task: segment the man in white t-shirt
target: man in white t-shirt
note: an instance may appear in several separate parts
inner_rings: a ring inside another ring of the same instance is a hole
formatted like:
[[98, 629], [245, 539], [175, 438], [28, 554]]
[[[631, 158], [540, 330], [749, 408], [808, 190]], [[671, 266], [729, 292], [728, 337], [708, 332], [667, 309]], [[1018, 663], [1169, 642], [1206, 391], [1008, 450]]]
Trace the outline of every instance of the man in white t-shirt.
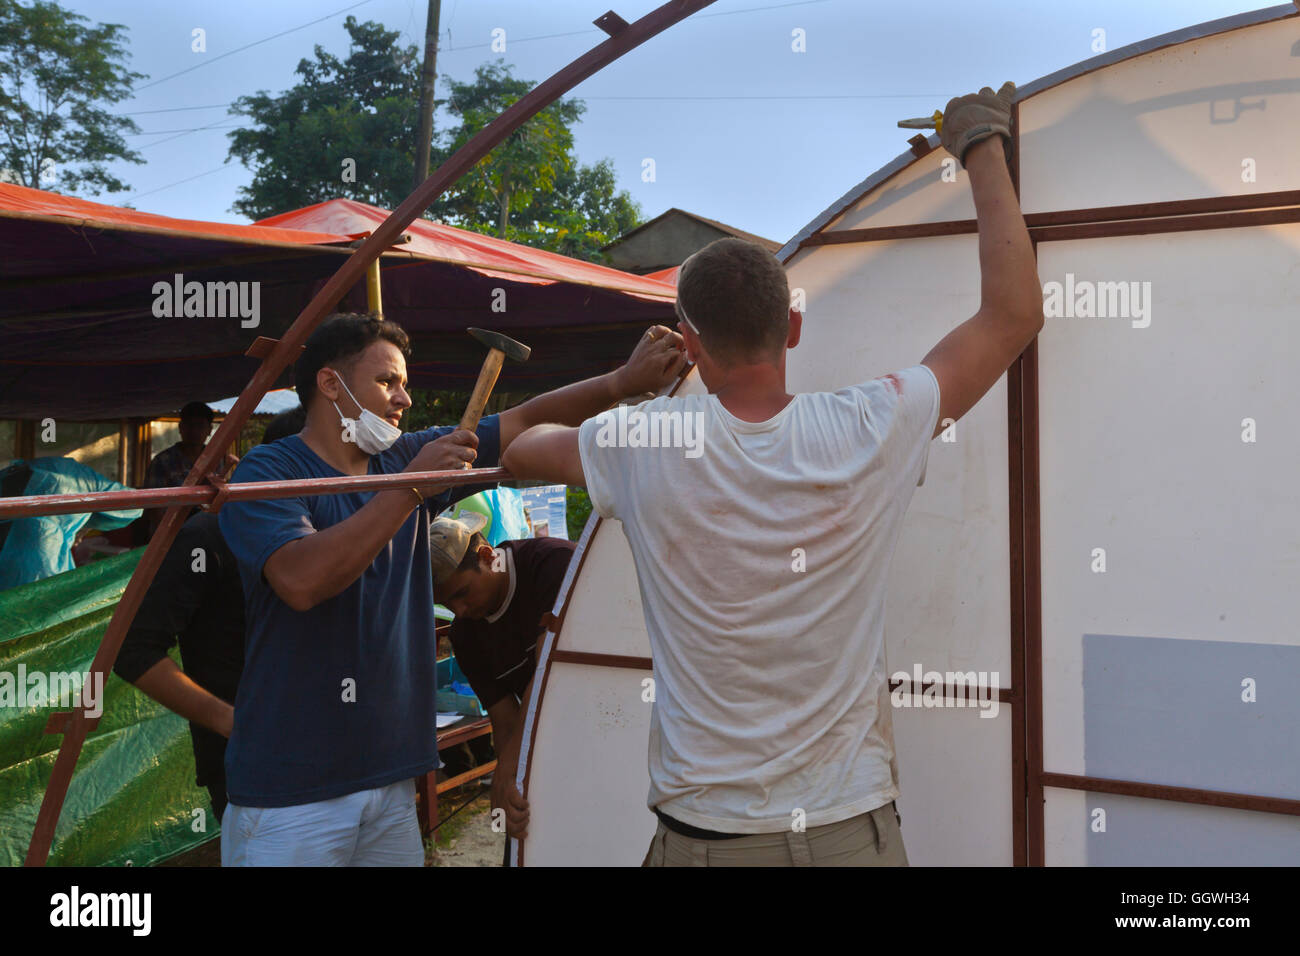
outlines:
[[541, 425], [516, 439], [501, 461], [515, 476], [586, 485], [597, 514], [620, 520], [635, 562], [654, 664], [656, 691], [649, 742], [650, 806], [661, 822], [646, 858], [647, 865], [907, 865], [894, 800], [899, 794], [882, 638], [888, 570], [911, 494], [924, 477], [929, 444], [947, 419], [958, 420], [993, 385], [1042, 327], [1042, 300], [1031, 246], [1003, 153], [1014, 86], [951, 100], [944, 117], [943, 143], [968, 168], [979, 223], [982, 300], [978, 313], [949, 334], [916, 366], [832, 392], [790, 395], [785, 388], [785, 352], [799, 343], [802, 317], [788, 309], [789, 288], [781, 263], [759, 246], [736, 239], [719, 240], [687, 259], [678, 277], [679, 335], [659, 326], [646, 334], [661, 339], [665, 367], [685, 348], [709, 394], [667, 397], [605, 412], [576, 429]]

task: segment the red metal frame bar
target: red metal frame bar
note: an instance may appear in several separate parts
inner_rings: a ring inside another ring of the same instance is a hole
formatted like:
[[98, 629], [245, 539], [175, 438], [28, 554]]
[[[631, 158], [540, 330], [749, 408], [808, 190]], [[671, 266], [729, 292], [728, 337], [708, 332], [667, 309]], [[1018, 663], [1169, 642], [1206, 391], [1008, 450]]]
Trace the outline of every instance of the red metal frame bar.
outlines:
[[1124, 780], [1055, 773], [1044, 773], [1040, 775], [1041, 785], [1049, 787], [1130, 796], [1261, 812], [1300, 816], [1300, 800], [1234, 792], [1216, 791], [1167, 785], [1153, 784]]
[[554, 662], [567, 663], [576, 663], [597, 666], [617, 667], [644, 670], [653, 670], [652, 658], [633, 656], [557, 649], [552, 652], [550, 660]]
[[444, 489], [459, 485], [489, 483], [511, 479], [511, 475], [503, 468], [417, 472], [237, 483], [225, 485], [222, 495], [214, 485], [190, 485], [167, 488], [20, 497], [0, 499], [0, 520], [36, 516], [166, 506], [185, 507], [210, 504], [220, 496], [222, 502], [248, 500], [277, 499], [300, 496], [388, 490], [416, 486]]
[[[195, 463], [182, 487], [192, 488], [216, 472], [219, 461], [263, 396], [292, 362], [310, 335], [351, 288], [363, 278], [366, 270], [434, 200], [522, 124], [591, 75], [669, 27], [710, 4], [714, 0], [670, 0], [627, 27], [606, 21], [609, 37], [526, 94], [458, 150], [422, 184], [361, 244], [307, 305], [259, 367]], [[185, 518], [188, 507], [173, 503], [167, 510], [122, 596], [90, 668], [93, 674], [108, 675], [127, 630], [146, 591]], [[86, 736], [97, 721], [78, 709], [63, 719], [64, 736], [39, 812], [24, 865], [45, 865], [62, 805]]]
[[[1300, 216], [1300, 191], [1277, 192], [1120, 206], [1056, 211], [1024, 215], [1031, 239], [1044, 241], [1199, 230], [1297, 221]], [[967, 234], [977, 233], [977, 220], [948, 220], [815, 233], [805, 238], [798, 248]]]

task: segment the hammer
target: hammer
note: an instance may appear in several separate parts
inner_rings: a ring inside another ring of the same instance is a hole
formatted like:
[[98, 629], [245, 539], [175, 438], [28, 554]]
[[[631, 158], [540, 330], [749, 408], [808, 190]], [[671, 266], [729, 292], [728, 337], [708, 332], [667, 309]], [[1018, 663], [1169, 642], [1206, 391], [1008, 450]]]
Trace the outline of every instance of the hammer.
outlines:
[[470, 335], [490, 349], [485, 360], [465, 411], [458, 428], [474, 431], [481, 417], [488, 398], [497, 380], [506, 357], [516, 361], [526, 361], [532, 352], [529, 347], [498, 332], [477, 328], [468, 328]]

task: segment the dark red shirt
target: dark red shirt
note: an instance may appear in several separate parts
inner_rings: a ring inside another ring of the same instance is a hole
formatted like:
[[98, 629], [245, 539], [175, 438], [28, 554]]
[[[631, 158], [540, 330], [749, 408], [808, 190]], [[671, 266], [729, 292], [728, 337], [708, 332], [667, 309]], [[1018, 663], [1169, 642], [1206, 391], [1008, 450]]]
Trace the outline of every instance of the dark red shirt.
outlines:
[[535, 646], [546, 630], [541, 623], [542, 616], [552, 610], [575, 546], [572, 542], [552, 536], [503, 542], [498, 546], [508, 552], [508, 567], [513, 566], [513, 589], [505, 609], [495, 621], [457, 618], [450, 627], [449, 636], [457, 660], [484, 709], [489, 708], [510, 693], [521, 699], [535, 670]]

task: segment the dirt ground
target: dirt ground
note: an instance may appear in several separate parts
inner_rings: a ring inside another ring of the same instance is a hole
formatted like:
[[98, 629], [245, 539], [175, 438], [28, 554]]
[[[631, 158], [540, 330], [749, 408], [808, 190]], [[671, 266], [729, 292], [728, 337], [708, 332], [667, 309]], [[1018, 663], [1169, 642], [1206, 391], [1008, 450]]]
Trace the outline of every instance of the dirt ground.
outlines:
[[[476, 780], [468, 786], [439, 795], [439, 807], [443, 820], [436, 832], [436, 845], [426, 838], [426, 866], [459, 867], [502, 866], [506, 841], [505, 833], [493, 833], [491, 826], [489, 787], [479, 785]], [[463, 803], [465, 808], [449, 817]]]

